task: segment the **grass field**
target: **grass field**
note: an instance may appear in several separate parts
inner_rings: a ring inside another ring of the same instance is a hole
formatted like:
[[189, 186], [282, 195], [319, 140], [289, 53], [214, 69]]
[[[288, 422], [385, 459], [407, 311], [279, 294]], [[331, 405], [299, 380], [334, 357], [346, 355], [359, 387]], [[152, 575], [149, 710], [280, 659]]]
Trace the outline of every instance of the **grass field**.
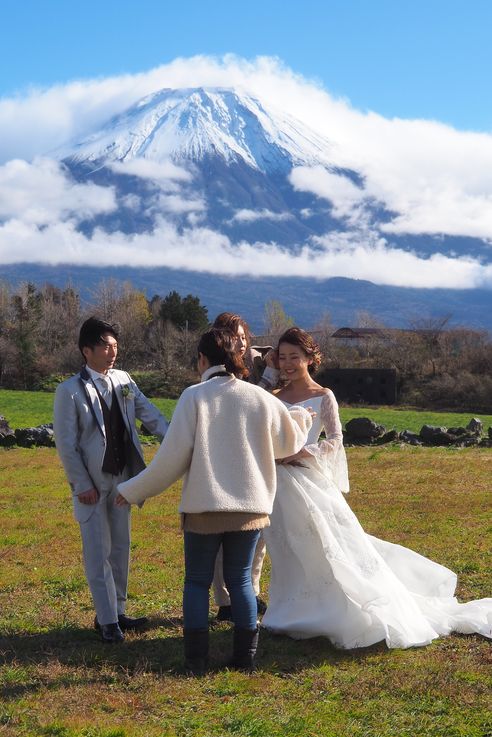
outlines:
[[[92, 628], [93, 612], [81, 569], [79, 533], [71, 514], [68, 489], [53, 448], [0, 450], [0, 735], [7, 737], [374, 737], [492, 737], [492, 643], [477, 636], [450, 636], [421, 649], [387, 651], [383, 645], [350, 652], [334, 650], [324, 638], [301, 641], [261, 634], [258, 673], [251, 676], [219, 669], [229, 654], [231, 634], [227, 624], [215, 625], [212, 633], [213, 671], [202, 679], [183, 677], [180, 604], [183, 575], [182, 544], [177, 513], [179, 485], [134, 512], [129, 614], [151, 614], [153, 627], [145, 634], [129, 636], [123, 645], [111, 649], [100, 644]], [[483, 449], [460, 450], [389, 447], [348, 449], [352, 488], [348, 501], [369, 533], [409, 546], [459, 572], [459, 598], [467, 599], [491, 595], [490, 551], [492, 540], [490, 480], [491, 450]], [[267, 598], [268, 566], [263, 577], [263, 595]], [[147, 447], [147, 460], [156, 451]]]
[[[472, 417], [477, 417], [482, 420], [485, 429], [492, 425], [492, 415], [474, 414], [473, 412], [463, 413], [433, 412], [404, 408], [382, 407], [375, 408], [363, 407], [342, 407], [340, 412], [343, 425], [354, 417], [368, 417], [385, 426], [388, 430], [394, 428], [400, 431], [406, 429], [418, 432], [423, 424], [449, 427], [466, 426]], [[6, 417], [12, 428], [34, 426], [45, 423], [51, 422], [54, 395], [50, 393], [0, 390], [0, 414]], [[167, 417], [170, 417], [175, 406], [177, 400], [165, 399], [154, 399], [155, 403]]]

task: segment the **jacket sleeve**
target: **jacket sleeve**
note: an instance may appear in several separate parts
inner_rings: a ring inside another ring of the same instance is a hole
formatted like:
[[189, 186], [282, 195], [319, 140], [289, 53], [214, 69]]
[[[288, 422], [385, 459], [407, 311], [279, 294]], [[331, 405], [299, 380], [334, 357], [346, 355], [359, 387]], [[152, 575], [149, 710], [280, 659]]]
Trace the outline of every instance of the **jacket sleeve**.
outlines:
[[277, 413], [273, 423], [272, 434], [275, 458], [281, 459], [297, 453], [305, 444], [307, 435], [312, 425], [312, 420], [311, 416], [307, 410], [300, 406], [293, 406], [288, 409], [277, 400], [278, 404]]
[[64, 468], [66, 475], [74, 496], [96, 487], [90, 475], [81, 454], [78, 436], [78, 429], [79, 421], [76, 403], [73, 394], [65, 384], [60, 384], [55, 392], [53, 426], [57, 451]]
[[145, 426], [150, 432], [162, 439], [165, 435], [169, 426], [169, 422], [167, 420], [152, 402], [146, 397], [133, 380], [129, 374], [128, 377], [131, 388], [135, 396], [135, 415]]
[[184, 475], [190, 466], [193, 450], [197, 418], [196, 413], [196, 405], [191, 395], [185, 390], [178, 402], [171, 422], [161, 444], [152, 461], [147, 468], [134, 477], [118, 485], [118, 490], [127, 501], [132, 504], [139, 504], [149, 497], [156, 496], [174, 483]]

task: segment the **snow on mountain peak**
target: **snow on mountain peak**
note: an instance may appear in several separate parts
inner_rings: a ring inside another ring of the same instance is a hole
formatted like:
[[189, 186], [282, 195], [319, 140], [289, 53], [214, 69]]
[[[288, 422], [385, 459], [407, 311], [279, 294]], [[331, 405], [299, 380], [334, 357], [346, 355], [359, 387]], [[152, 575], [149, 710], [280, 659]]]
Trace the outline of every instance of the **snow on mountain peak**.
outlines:
[[329, 164], [330, 143], [299, 121], [281, 112], [270, 109], [257, 99], [244, 92], [226, 88], [192, 88], [188, 89], [163, 89], [140, 100], [126, 111], [112, 118], [105, 126], [82, 141], [64, 149], [60, 157], [79, 163], [88, 162], [126, 162], [138, 157], [160, 162], [172, 159], [177, 163], [187, 160], [199, 161], [208, 156], [220, 156], [228, 163], [240, 160], [259, 171], [287, 170], [297, 165]]

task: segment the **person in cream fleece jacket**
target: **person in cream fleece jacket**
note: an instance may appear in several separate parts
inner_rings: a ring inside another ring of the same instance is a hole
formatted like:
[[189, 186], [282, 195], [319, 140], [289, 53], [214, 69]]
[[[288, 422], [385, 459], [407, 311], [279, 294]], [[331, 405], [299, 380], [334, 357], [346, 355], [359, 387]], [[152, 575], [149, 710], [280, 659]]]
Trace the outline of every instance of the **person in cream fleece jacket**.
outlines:
[[185, 390], [178, 401], [169, 429], [151, 464], [137, 476], [118, 485], [117, 504], [138, 504], [162, 491], [184, 476], [180, 508], [183, 518], [185, 557], [185, 582], [183, 599], [185, 668], [194, 673], [205, 671], [208, 660], [208, 626], [209, 590], [213, 577], [216, 554], [222, 544], [224, 557], [224, 576], [230, 595], [235, 624], [233, 658], [229, 665], [249, 670], [253, 669], [258, 637], [256, 599], [251, 580], [251, 566], [260, 530], [268, 525], [276, 489], [275, 460], [293, 455], [303, 446], [312, 421], [310, 413], [301, 407], [286, 408], [280, 401], [260, 388], [236, 378], [244, 368], [232, 334], [214, 328], [201, 337], [198, 348], [198, 366], [202, 382]]

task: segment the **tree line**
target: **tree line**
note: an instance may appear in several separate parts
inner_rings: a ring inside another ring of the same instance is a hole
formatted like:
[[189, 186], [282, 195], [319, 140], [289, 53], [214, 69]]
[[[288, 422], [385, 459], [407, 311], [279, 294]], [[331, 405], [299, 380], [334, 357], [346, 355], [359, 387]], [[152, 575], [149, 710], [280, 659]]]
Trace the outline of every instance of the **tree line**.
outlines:
[[[177, 397], [184, 387], [196, 381], [195, 358], [197, 338], [214, 318], [196, 295], [182, 296], [175, 291], [163, 296], [155, 295], [150, 299], [129, 282], [102, 280], [94, 291], [90, 303], [83, 303], [77, 290], [70, 286], [59, 288], [48, 284], [39, 288], [29, 282], [14, 288], [7, 283], [0, 283], [0, 388], [53, 390], [60, 379], [79, 370], [82, 360], [77, 347], [78, 331], [83, 320], [93, 313], [119, 326], [119, 366], [132, 372], [145, 392], [151, 396]], [[362, 339], [342, 340], [333, 336], [335, 329], [329, 315], [324, 314], [312, 328], [324, 354], [322, 368], [393, 368], [397, 370], [399, 403], [420, 407], [492, 412], [492, 343], [490, 333], [465, 327], [449, 328], [449, 317], [421, 320], [402, 330], [389, 329], [367, 314], [359, 314], [357, 327], [373, 327]], [[263, 336], [257, 342], [274, 344], [279, 334], [294, 322], [277, 300], [265, 304]]]

